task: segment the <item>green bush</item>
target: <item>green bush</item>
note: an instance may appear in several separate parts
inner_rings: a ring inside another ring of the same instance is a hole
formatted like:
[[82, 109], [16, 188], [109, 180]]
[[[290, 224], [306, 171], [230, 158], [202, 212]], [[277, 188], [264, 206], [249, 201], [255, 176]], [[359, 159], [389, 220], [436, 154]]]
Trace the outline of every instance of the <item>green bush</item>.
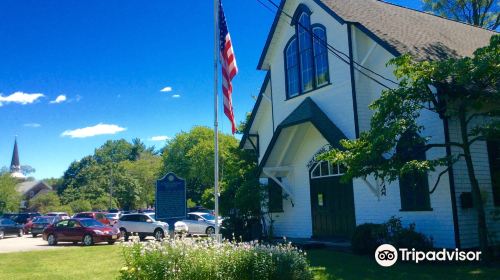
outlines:
[[255, 242], [245, 243], [238, 243], [226, 241], [218, 244], [211, 239], [170, 239], [159, 242], [137, 243], [139, 242], [126, 243], [124, 250], [125, 265], [120, 271], [120, 279], [124, 280], [141, 279], [168, 279], [187, 280], [208, 279], [233, 280], [267, 279], [271, 280], [278, 279], [313, 279], [310, 271], [308, 262], [304, 253], [288, 244], [272, 246]]
[[360, 254], [370, 254], [374, 252], [378, 246], [384, 243], [387, 239], [387, 228], [382, 224], [365, 223], [357, 226], [352, 236], [351, 244], [353, 252]]
[[410, 248], [410, 249], [414, 248], [420, 251], [427, 251], [433, 249], [433, 243], [431, 238], [429, 238], [423, 234], [415, 231], [415, 227], [413, 223], [409, 228], [404, 228], [400, 230], [397, 234], [393, 236], [390, 243], [397, 248]]
[[433, 248], [433, 243], [432, 239], [415, 230], [415, 224], [411, 224], [406, 228], [402, 226], [401, 218], [391, 217], [385, 224], [375, 224], [367, 223], [357, 226], [352, 236], [351, 245], [354, 252], [361, 254], [373, 254], [378, 246], [382, 244], [390, 244], [398, 248], [407, 248], [425, 251]]
[[239, 241], [249, 241], [259, 239], [262, 237], [262, 227], [260, 222], [257, 218], [253, 217], [245, 217], [229, 216], [228, 218], [224, 219], [222, 224], [221, 231], [222, 236], [226, 239], [232, 240], [235, 239]]

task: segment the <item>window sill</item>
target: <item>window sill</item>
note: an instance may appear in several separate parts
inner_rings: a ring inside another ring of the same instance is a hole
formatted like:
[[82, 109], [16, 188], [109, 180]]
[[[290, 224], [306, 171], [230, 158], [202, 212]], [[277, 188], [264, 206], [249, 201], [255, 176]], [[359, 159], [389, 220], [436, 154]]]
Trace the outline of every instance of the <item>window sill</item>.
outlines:
[[330, 82], [329, 82], [325, 84], [320, 86], [304, 92], [292, 97], [288, 97], [287, 95], [287, 99], [286, 97], [285, 101], [293, 99], [299, 97], [303, 95], [309, 94], [309, 93], [320, 89], [331, 85], [333, 84]]
[[403, 212], [432, 212], [433, 210], [433, 208], [423, 208], [421, 209], [401, 209], [398, 211]]

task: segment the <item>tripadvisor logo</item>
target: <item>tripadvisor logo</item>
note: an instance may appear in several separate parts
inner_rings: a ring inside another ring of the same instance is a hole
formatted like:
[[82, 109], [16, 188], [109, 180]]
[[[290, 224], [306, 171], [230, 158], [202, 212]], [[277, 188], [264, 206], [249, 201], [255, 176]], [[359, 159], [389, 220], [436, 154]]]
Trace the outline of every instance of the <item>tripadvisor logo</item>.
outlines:
[[375, 259], [380, 266], [389, 267], [393, 265], [397, 262], [398, 258], [402, 261], [418, 263], [422, 261], [480, 261], [481, 251], [462, 251], [458, 249], [451, 250], [445, 249], [434, 251], [418, 251], [414, 249], [400, 248], [398, 250], [393, 246], [389, 244], [382, 244], [375, 250]]

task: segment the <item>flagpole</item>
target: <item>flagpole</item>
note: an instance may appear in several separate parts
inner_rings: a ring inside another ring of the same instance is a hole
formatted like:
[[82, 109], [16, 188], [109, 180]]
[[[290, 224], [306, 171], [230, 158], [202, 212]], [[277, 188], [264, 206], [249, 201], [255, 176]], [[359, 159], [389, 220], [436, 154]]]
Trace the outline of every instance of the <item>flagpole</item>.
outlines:
[[218, 200], [219, 186], [219, 160], [218, 125], [218, 61], [219, 41], [218, 18], [218, 11], [219, 7], [218, 2], [220, 0], [214, 0], [214, 185], [215, 207], [215, 236], [217, 241], [219, 241], [219, 226], [218, 222], [219, 210]]

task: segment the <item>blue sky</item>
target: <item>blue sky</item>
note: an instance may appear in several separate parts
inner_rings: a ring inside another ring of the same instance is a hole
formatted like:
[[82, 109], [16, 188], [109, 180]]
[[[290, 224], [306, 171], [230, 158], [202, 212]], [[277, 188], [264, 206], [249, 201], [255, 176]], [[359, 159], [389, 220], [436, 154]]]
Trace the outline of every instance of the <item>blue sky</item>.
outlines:
[[[2, 0], [0, 6], [0, 166], [10, 166], [14, 136], [18, 135], [21, 163], [33, 166], [38, 171], [33, 175], [39, 179], [61, 176], [71, 162], [91, 153], [108, 139], [131, 139], [139, 136], [147, 145], [163, 146], [165, 141], [154, 141], [166, 136], [171, 137], [182, 130], [187, 131], [194, 125], [213, 125], [212, 66], [213, 45], [212, 12], [212, 1], [191, 0], [179, 1], [150, 0], [146, 1], [118, 0], [105, 1], [47, 0], [42, 1]], [[224, 6], [240, 73], [234, 79], [233, 101], [238, 123], [252, 107], [265, 73], [255, 69], [274, 16], [256, 1], [224, 0]], [[420, 1], [393, 1], [391, 2], [415, 8], [421, 7]], [[230, 126], [226, 119], [221, 117], [222, 128], [226, 132], [230, 132]], [[84, 137], [100, 132], [116, 132], [113, 134]], [[93, 129], [76, 130], [89, 127]]]

